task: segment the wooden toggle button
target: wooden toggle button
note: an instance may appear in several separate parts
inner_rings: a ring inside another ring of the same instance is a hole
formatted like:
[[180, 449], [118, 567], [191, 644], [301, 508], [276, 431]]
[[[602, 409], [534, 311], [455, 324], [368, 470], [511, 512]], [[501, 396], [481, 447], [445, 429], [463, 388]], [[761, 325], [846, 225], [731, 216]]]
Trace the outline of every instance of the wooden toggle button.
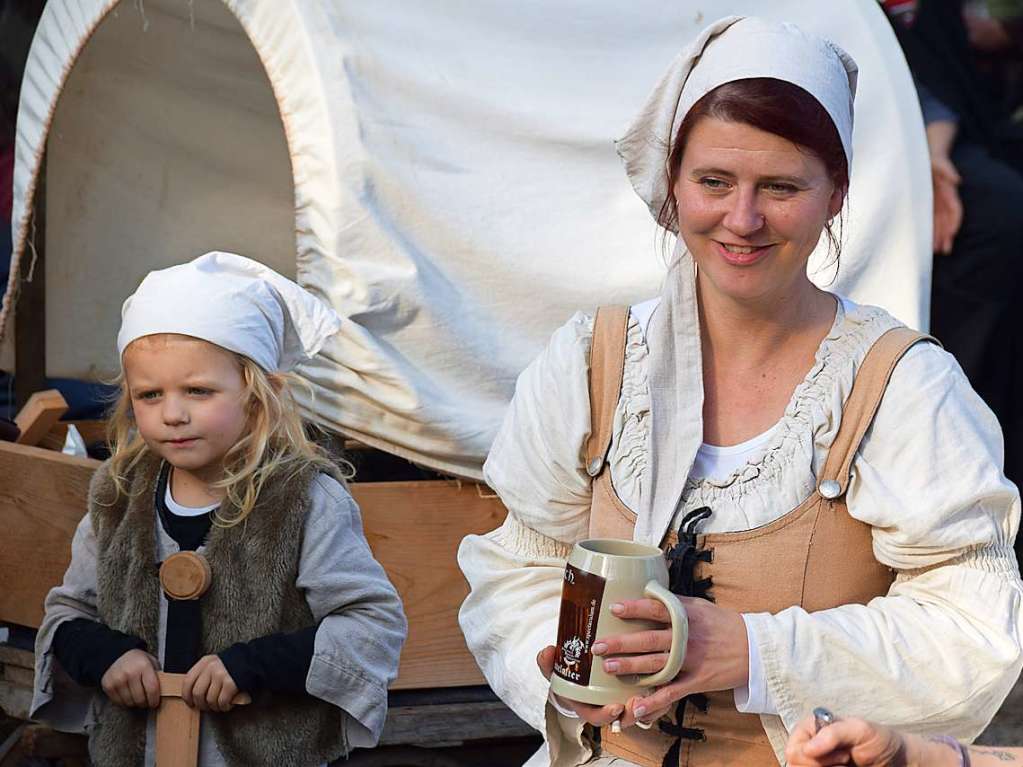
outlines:
[[209, 563], [203, 556], [191, 551], [181, 551], [167, 558], [160, 567], [159, 576], [162, 587], [168, 598], [178, 600], [195, 600], [204, 595], [212, 583], [212, 575]]

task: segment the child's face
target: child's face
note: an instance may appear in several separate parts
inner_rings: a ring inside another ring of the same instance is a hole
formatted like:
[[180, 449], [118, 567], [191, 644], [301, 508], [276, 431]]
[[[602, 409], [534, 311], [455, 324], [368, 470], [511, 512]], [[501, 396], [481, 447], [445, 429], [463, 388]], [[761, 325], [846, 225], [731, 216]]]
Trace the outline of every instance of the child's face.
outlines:
[[246, 429], [247, 419], [245, 385], [241, 367], [235, 355], [219, 346], [187, 336], [164, 334], [137, 339], [125, 349], [122, 361], [135, 419], [140, 434], [149, 448], [179, 471], [188, 473], [207, 484], [223, 478], [223, 457], [238, 441]]

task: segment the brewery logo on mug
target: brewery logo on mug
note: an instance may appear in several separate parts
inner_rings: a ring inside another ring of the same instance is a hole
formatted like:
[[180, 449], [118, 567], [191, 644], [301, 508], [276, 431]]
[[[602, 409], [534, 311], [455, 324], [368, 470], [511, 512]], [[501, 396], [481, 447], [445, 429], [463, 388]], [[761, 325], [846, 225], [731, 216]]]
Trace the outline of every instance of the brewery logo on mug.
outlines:
[[589, 685], [592, 660], [590, 649], [593, 641], [605, 586], [605, 578], [580, 570], [570, 564], [566, 566], [559, 623], [558, 636], [564, 638], [558, 648], [553, 672], [566, 680], [582, 686]]

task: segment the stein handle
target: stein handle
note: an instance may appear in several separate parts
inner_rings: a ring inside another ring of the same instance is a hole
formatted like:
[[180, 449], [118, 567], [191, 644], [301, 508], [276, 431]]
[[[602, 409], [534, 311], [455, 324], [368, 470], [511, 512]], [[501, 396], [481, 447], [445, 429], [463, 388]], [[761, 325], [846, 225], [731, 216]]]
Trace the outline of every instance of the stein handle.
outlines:
[[672, 640], [668, 658], [662, 671], [636, 678], [635, 683], [640, 686], [651, 687], [666, 684], [676, 677], [681, 670], [685, 657], [688, 638], [688, 618], [685, 609], [676, 595], [656, 580], [650, 580], [644, 590], [645, 596], [661, 602], [667, 610], [670, 616]]

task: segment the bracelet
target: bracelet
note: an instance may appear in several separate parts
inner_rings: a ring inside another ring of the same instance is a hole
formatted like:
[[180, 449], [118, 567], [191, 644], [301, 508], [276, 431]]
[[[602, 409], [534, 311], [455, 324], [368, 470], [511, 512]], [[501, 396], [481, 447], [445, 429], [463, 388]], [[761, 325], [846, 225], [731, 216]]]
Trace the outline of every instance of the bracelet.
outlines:
[[960, 763], [960, 767], [971, 767], [971, 760], [967, 748], [958, 741], [952, 737], [947, 735], [930, 737], [933, 742], [943, 743], [956, 751], [959, 755]]

